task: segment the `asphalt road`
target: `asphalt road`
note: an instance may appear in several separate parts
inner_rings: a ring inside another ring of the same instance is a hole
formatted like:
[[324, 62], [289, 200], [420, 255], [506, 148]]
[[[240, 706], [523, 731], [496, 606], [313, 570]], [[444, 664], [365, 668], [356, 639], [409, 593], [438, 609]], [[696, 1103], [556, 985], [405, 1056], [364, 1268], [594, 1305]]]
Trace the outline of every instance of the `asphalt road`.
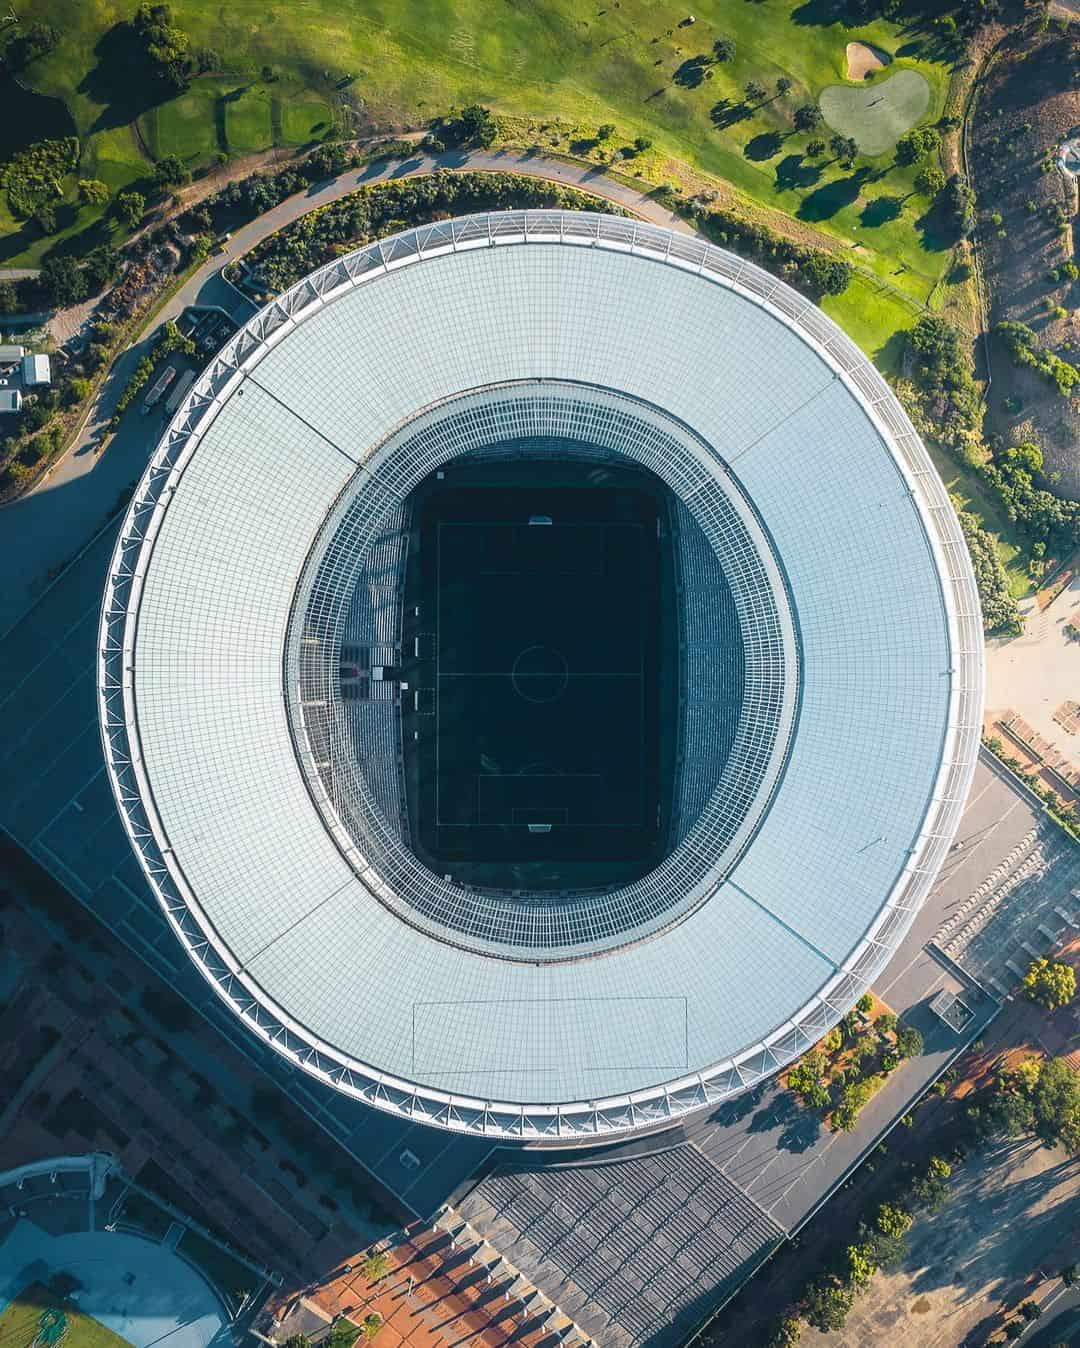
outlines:
[[233, 233], [226, 256], [216, 255], [196, 271], [162, 309], [144, 335], [118, 358], [76, 442], [30, 493], [1, 509], [0, 560], [6, 583], [0, 598], [0, 634], [9, 629], [47, 585], [50, 575], [74, 555], [114, 512], [118, 496], [141, 475], [164, 427], [160, 416], [141, 417], [136, 409], [129, 412], [116, 436], [101, 451], [116, 404], [134, 369], [150, 347], [155, 329], [191, 304], [217, 305], [245, 322], [257, 309], [221, 276], [224, 261], [245, 253], [262, 239], [314, 209], [326, 205], [360, 187], [384, 181], [432, 173], [437, 170], [518, 172], [584, 190], [606, 199], [656, 224], [691, 233], [690, 227], [643, 192], [609, 178], [599, 170], [526, 151], [450, 152], [433, 157], [419, 152], [407, 159], [378, 161], [313, 185]]

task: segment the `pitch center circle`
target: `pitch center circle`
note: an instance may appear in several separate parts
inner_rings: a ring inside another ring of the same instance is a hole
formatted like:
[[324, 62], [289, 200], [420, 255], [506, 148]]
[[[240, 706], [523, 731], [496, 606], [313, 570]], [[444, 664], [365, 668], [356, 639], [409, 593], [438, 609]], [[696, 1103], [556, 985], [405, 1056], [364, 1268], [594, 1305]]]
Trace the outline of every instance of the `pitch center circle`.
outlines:
[[522, 650], [515, 659], [511, 672], [511, 682], [516, 694], [528, 703], [545, 704], [555, 702], [565, 693], [569, 678], [568, 664], [562, 653], [553, 647], [537, 643]]

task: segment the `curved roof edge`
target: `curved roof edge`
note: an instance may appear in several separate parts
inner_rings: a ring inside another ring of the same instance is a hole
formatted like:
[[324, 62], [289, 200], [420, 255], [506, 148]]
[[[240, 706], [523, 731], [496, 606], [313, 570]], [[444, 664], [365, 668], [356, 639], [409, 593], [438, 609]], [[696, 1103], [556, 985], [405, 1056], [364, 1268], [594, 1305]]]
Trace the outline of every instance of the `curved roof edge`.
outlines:
[[[172, 420], [132, 498], [110, 565], [99, 628], [98, 701], [107, 770], [126, 830], [168, 922], [212, 987], [265, 1043], [306, 1073], [365, 1103], [415, 1120], [470, 1134], [531, 1142], [584, 1140], [658, 1126], [744, 1090], [796, 1059], [834, 1025], [876, 978], [908, 930], [946, 857], [968, 795], [980, 743], [983, 696], [983, 642], [980, 606], [967, 548], [946, 490], [899, 402], [868, 358], [813, 303], [761, 268], [694, 237], [628, 219], [570, 212], [496, 212], [438, 222], [363, 247], [320, 268], [266, 306], [211, 361]], [[884, 906], [840, 971], [796, 1015], [740, 1054], [670, 1082], [614, 1098], [550, 1105], [526, 1105], [459, 1096], [398, 1079], [320, 1042], [243, 973], [184, 881], [161, 824], [143, 767], [135, 714], [133, 660], [139, 601], [150, 555], [167, 505], [188, 460], [233, 388], [283, 336], [335, 296], [403, 266], [455, 251], [530, 244], [596, 247], [643, 256], [722, 285], [773, 315], [811, 347], [855, 395], [884, 441], [909, 488], [937, 565], [951, 649], [949, 714], [941, 762], [920, 834]]]

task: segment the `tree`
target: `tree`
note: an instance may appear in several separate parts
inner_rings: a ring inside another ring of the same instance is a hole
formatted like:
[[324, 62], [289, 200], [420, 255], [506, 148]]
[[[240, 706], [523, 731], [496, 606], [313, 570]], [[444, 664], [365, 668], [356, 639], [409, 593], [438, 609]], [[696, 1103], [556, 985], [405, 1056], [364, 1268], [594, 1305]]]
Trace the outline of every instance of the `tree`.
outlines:
[[183, 160], [178, 155], [173, 154], [162, 157], [155, 165], [153, 174], [155, 185], [158, 189], [163, 191], [171, 186], [182, 185], [190, 181], [190, 174]]
[[76, 183], [80, 201], [83, 205], [96, 206], [101, 206], [107, 203], [111, 194], [107, 184], [97, 179], [81, 179]]
[[759, 102], [764, 100], [767, 96], [767, 91], [765, 87], [758, 82], [753, 80], [748, 80], [744, 86], [744, 91], [746, 98], [749, 102]]
[[887, 1035], [895, 1031], [897, 1024], [897, 1016], [891, 1012], [882, 1012], [875, 1020], [874, 1025], [880, 1035]]
[[5, 316], [15, 314], [19, 307], [18, 295], [15, 285], [11, 283], [0, 283], [0, 316]]
[[486, 148], [494, 142], [498, 129], [497, 121], [488, 108], [479, 104], [473, 104], [463, 109], [458, 120], [460, 128], [459, 144]]
[[370, 1283], [376, 1283], [388, 1272], [389, 1262], [386, 1252], [382, 1250], [373, 1250], [365, 1259], [363, 1267], [364, 1275]]
[[77, 377], [69, 380], [65, 392], [65, 398], [69, 405], [76, 405], [84, 401], [89, 397], [92, 390], [92, 383], [88, 378]]
[[793, 115], [793, 122], [796, 130], [800, 132], [813, 132], [822, 124], [823, 116], [819, 107], [815, 104], [804, 104], [797, 108]]
[[1080, 1074], [1063, 1058], [1053, 1058], [1043, 1061], [1031, 1093], [1036, 1132], [1047, 1141], [1059, 1141], [1072, 1153], [1080, 1152]]
[[652, 147], [653, 142], [651, 138], [641, 135], [637, 135], [634, 140], [634, 148], [639, 153], [643, 153]]
[[847, 1262], [847, 1275], [850, 1283], [857, 1288], [864, 1288], [869, 1285], [878, 1266], [869, 1255], [865, 1245], [852, 1245], [847, 1248], [846, 1254]]
[[977, 202], [975, 194], [963, 174], [955, 173], [949, 178], [941, 195], [941, 200], [947, 215], [959, 237], [966, 237], [971, 234], [975, 227]]
[[884, 1202], [879, 1208], [875, 1218], [875, 1225], [882, 1234], [903, 1236], [910, 1230], [913, 1220], [912, 1215], [902, 1208]]
[[828, 1053], [835, 1053], [839, 1051], [843, 1043], [843, 1037], [840, 1028], [835, 1026], [821, 1039], [821, 1046], [824, 1051]]
[[1059, 1275], [1065, 1286], [1072, 1287], [1078, 1282], [1078, 1265], [1074, 1262], [1068, 1264], [1061, 1269]]
[[1054, 962], [1041, 958], [1032, 961], [1022, 983], [1027, 997], [1053, 1012], [1069, 1004], [1076, 995], [1076, 975], [1072, 967], [1062, 962]]
[[608, 139], [615, 133], [616, 127], [614, 123], [605, 123], [598, 126], [597, 136], [599, 140], [603, 141]]
[[778, 1321], [768, 1342], [768, 1348], [796, 1348], [801, 1336], [801, 1324], [799, 1318], [790, 1314], [784, 1316]]
[[39, 284], [51, 303], [60, 308], [78, 303], [85, 299], [88, 293], [85, 279], [75, 259], [69, 256], [48, 257], [44, 262], [39, 277]]
[[135, 229], [140, 223], [145, 212], [145, 198], [141, 193], [133, 191], [126, 191], [118, 194], [114, 202], [114, 208], [117, 216], [128, 229]]
[[947, 180], [944, 171], [937, 165], [927, 165], [920, 170], [915, 179], [915, 189], [922, 195], [929, 198], [935, 197], [944, 189]]
[[363, 1327], [365, 1337], [370, 1340], [376, 1336], [382, 1326], [383, 1321], [381, 1315], [377, 1312], [371, 1312], [365, 1317]]
[[912, 130], [900, 138], [896, 146], [896, 161], [902, 165], [910, 165], [939, 150], [941, 142], [940, 133], [933, 127], [925, 127]]
[[1041, 1317], [1042, 1313], [1041, 1307], [1033, 1300], [1029, 1299], [1021, 1303], [1018, 1309], [1019, 1312], [1028, 1323], [1032, 1323]]
[[778, 96], [783, 97], [787, 95], [793, 86], [791, 79], [781, 76], [776, 81], [776, 91]]
[[911, 1058], [919, 1056], [923, 1050], [923, 1037], [917, 1029], [911, 1026], [901, 1026], [897, 1031], [897, 1048], [901, 1056], [905, 1058]]
[[715, 60], [720, 63], [729, 63], [734, 59], [736, 52], [736, 47], [733, 40], [723, 36], [714, 42], [713, 49]]
[[835, 134], [830, 140], [829, 147], [835, 158], [846, 167], [851, 168], [858, 153], [858, 144], [853, 138]]
[[304, 1334], [295, 1334], [290, 1336], [284, 1341], [283, 1348], [311, 1348], [310, 1340]]
[[185, 32], [173, 24], [171, 9], [167, 4], [141, 3], [131, 23], [146, 57], [152, 77], [175, 92], [183, 91], [190, 84], [192, 69], [189, 38]]
[[1006, 1325], [1004, 1331], [1006, 1339], [1012, 1341], [1016, 1340], [1022, 1337], [1026, 1329], [1026, 1324], [1017, 1321], [1013, 1321]]
[[33, 61], [45, 56], [55, 48], [59, 41], [60, 34], [48, 23], [36, 22], [10, 40], [4, 51], [4, 60], [10, 70], [20, 70]]
[[805, 1293], [801, 1308], [803, 1316], [810, 1325], [823, 1333], [843, 1329], [848, 1314], [854, 1303], [855, 1291], [833, 1280], [810, 1283]]
[[808, 157], [815, 158], [819, 157], [824, 154], [826, 148], [824, 140], [818, 139], [813, 139], [806, 145], [806, 153]]

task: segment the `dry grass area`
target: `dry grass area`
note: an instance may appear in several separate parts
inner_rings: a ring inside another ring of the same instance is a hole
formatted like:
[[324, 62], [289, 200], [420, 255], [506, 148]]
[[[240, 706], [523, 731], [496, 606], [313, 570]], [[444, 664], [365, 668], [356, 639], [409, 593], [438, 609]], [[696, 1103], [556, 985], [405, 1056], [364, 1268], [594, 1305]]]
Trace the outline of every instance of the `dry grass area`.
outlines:
[[[1080, 59], [1080, 48], [1075, 37], [1051, 27], [1044, 35], [1019, 36], [1005, 45], [984, 79], [971, 129], [972, 171], [980, 205], [980, 234], [990, 295], [991, 323], [1007, 320], [1024, 323], [1036, 332], [1038, 345], [1076, 364], [1080, 356], [1080, 283], [1053, 273], [1074, 258], [1075, 190], [1056, 166], [1057, 150], [1080, 116], [1074, 82]], [[1060, 491], [1074, 497], [1080, 495], [1080, 400], [1064, 398], [1038, 371], [1014, 368], [1000, 342], [993, 342], [993, 383], [986, 430], [1013, 444], [1032, 438], [1041, 445], [1048, 471], [1060, 474]], [[1063, 231], [1058, 223], [1063, 216], [1070, 222]]]
[[1061, 1149], [1012, 1139], [971, 1159], [960, 1169], [948, 1205], [931, 1220], [917, 1222], [909, 1235], [909, 1254], [897, 1272], [877, 1274], [866, 1293], [857, 1300], [843, 1331], [811, 1336], [813, 1343], [843, 1348], [861, 1348], [876, 1343], [895, 1348], [979, 1348], [992, 1339], [1001, 1343], [1003, 1325], [1016, 1318], [1016, 1307], [1030, 1296], [1040, 1301], [1059, 1286], [1057, 1278], [1040, 1278], [1039, 1268], [1053, 1272], [1072, 1258], [1077, 1204], [1080, 1199], [1080, 1170]]

